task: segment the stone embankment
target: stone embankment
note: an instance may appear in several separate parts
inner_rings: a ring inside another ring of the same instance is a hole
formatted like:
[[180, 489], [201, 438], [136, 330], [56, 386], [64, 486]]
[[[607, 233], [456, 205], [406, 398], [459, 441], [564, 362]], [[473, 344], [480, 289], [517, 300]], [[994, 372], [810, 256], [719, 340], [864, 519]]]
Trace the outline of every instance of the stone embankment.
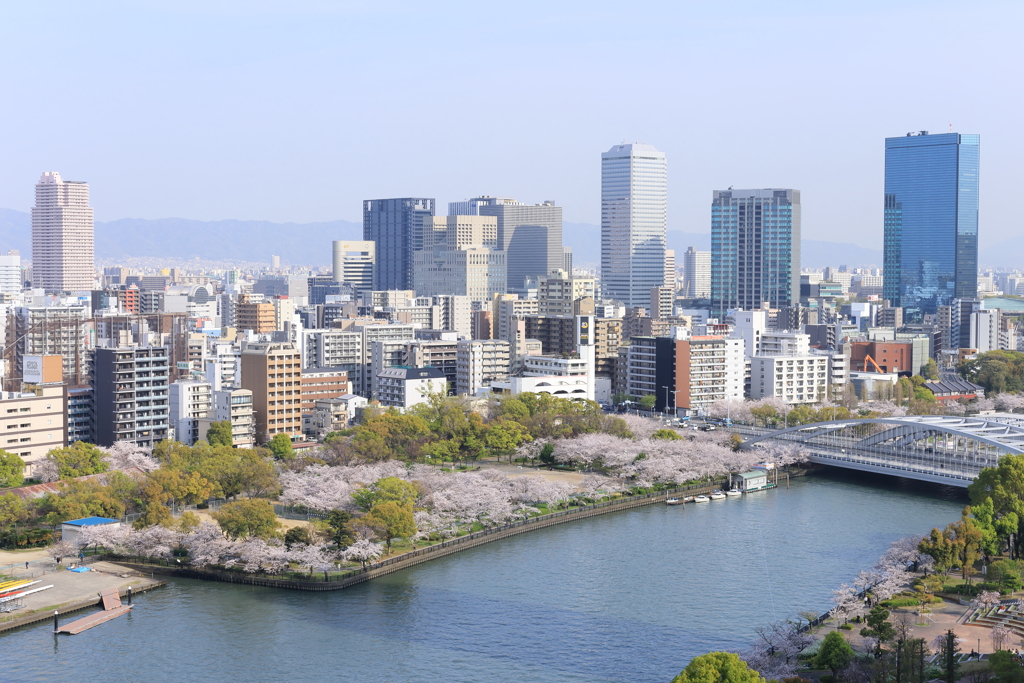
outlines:
[[664, 502], [669, 497], [697, 495], [724, 487], [727, 481], [722, 480], [711, 484], [686, 487], [656, 493], [640, 495], [549, 514], [466, 535], [388, 559], [365, 569], [338, 576], [331, 576], [329, 581], [281, 579], [228, 571], [202, 570], [176, 566], [166, 561], [157, 564], [125, 558], [110, 558], [111, 562], [151, 576], [162, 575], [309, 591], [322, 591], [339, 590], [426, 562], [495, 541], [531, 531], [595, 516]]

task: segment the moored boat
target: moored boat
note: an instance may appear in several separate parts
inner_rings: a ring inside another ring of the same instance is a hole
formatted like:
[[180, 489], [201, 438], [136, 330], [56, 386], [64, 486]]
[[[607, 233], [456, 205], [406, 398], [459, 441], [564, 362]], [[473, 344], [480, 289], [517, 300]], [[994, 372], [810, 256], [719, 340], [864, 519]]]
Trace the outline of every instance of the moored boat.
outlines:
[[724, 492], [726, 496], [734, 497], [741, 496], [742, 494], [739, 490], [735, 489], [731, 489]]
[[716, 490], [711, 493], [710, 499], [714, 500], [718, 500], [725, 499], [726, 495], [722, 491]]
[[698, 503], [707, 502], [711, 499], [710, 498], [704, 495], [699, 495], [694, 498], [694, 502]]
[[678, 498], [667, 498], [665, 502], [666, 502], [667, 505], [678, 505], [683, 504], [684, 501]]

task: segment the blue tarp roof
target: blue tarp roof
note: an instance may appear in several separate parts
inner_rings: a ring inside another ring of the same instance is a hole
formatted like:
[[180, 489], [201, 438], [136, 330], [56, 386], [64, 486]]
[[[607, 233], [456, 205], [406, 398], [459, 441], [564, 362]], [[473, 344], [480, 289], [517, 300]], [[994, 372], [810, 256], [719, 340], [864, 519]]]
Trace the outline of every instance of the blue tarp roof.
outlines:
[[78, 526], [89, 526], [106, 524], [118, 522], [120, 520], [116, 519], [99, 517], [89, 517], [85, 518], [67, 521], [62, 524]]

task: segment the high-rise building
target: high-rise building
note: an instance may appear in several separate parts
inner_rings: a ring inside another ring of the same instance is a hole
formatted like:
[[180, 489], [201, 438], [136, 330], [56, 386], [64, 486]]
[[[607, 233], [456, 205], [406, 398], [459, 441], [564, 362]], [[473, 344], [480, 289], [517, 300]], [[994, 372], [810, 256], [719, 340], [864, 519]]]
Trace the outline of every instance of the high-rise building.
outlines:
[[413, 252], [424, 249], [424, 235], [432, 230], [435, 211], [435, 200], [430, 198], [396, 198], [394, 199], [364, 200], [363, 205], [363, 239], [375, 242], [376, 262], [375, 267], [374, 290], [397, 290], [413, 288]]
[[675, 293], [676, 285], [676, 261], [675, 250], [666, 249], [665, 254], [665, 275], [664, 286], [671, 289]]
[[801, 219], [800, 191], [791, 189], [731, 190], [714, 191], [712, 204], [711, 299], [712, 314], [721, 317], [730, 309], [756, 310], [768, 303], [770, 308], [790, 307], [799, 302]]
[[432, 229], [424, 234], [423, 249], [414, 252], [414, 288], [420, 296], [451, 294], [467, 297], [470, 301], [488, 301], [496, 294], [505, 293], [507, 252], [497, 250], [497, 219], [490, 216], [456, 215], [434, 218]]
[[301, 360], [299, 351], [291, 343], [249, 343], [241, 354], [241, 388], [252, 391], [252, 403], [256, 441], [261, 444], [269, 441], [278, 434], [285, 434], [294, 440], [302, 436], [301, 375]]
[[575, 315], [574, 308], [574, 303], [586, 297], [594, 298], [595, 294], [595, 281], [593, 277], [573, 274], [571, 271], [557, 270], [539, 278], [538, 283], [538, 311], [541, 316], [562, 316], [571, 317]]
[[906, 321], [912, 323], [922, 322], [924, 314], [935, 314], [940, 306], [948, 305], [956, 298], [974, 299], [977, 295], [980, 136], [954, 133], [931, 135], [922, 131], [885, 139], [884, 252], [884, 298], [903, 308]]
[[525, 294], [529, 287], [527, 283], [564, 266], [564, 253], [562, 245], [562, 209], [549, 200], [533, 206], [509, 200], [495, 200], [491, 203], [481, 203], [476, 207], [479, 216], [492, 216], [497, 218], [497, 248], [506, 253], [507, 288], [509, 292]]
[[604, 297], [621, 300], [627, 307], [647, 306], [651, 288], [665, 284], [665, 265], [667, 206], [667, 163], [665, 154], [647, 144], [624, 144], [615, 146], [602, 155], [602, 262], [602, 291]]
[[44, 172], [35, 188], [35, 205], [32, 209], [32, 269], [33, 286], [51, 292], [85, 290], [92, 289], [94, 277], [94, 233], [93, 210], [89, 205], [89, 188], [87, 183], [78, 181], [63, 181], [58, 172]]
[[685, 298], [709, 298], [711, 294], [711, 251], [698, 251], [691, 245], [683, 255], [683, 285], [681, 295]]
[[489, 340], [466, 340], [457, 342], [457, 373], [456, 392], [460, 395], [466, 394], [473, 396], [490, 386], [492, 381], [502, 381], [508, 379], [510, 364], [510, 344], [507, 340], [491, 339]]

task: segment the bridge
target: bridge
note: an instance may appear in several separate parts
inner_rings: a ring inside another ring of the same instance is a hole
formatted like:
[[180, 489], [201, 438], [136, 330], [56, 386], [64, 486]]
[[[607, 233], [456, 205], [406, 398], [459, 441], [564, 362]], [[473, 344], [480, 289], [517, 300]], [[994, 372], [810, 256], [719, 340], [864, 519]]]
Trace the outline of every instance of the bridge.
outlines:
[[810, 453], [809, 462], [963, 487], [967, 487], [984, 467], [995, 467], [1004, 454], [1024, 454], [1024, 416], [1015, 420], [1008, 416], [978, 417], [909, 416], [901, 417], [838, 420], [801, 425], [780, 430], [762, 429], [738, 426], [734, 430], [747, 437], [740, 448], [744, 449], [774, 443], [791, 443]]

